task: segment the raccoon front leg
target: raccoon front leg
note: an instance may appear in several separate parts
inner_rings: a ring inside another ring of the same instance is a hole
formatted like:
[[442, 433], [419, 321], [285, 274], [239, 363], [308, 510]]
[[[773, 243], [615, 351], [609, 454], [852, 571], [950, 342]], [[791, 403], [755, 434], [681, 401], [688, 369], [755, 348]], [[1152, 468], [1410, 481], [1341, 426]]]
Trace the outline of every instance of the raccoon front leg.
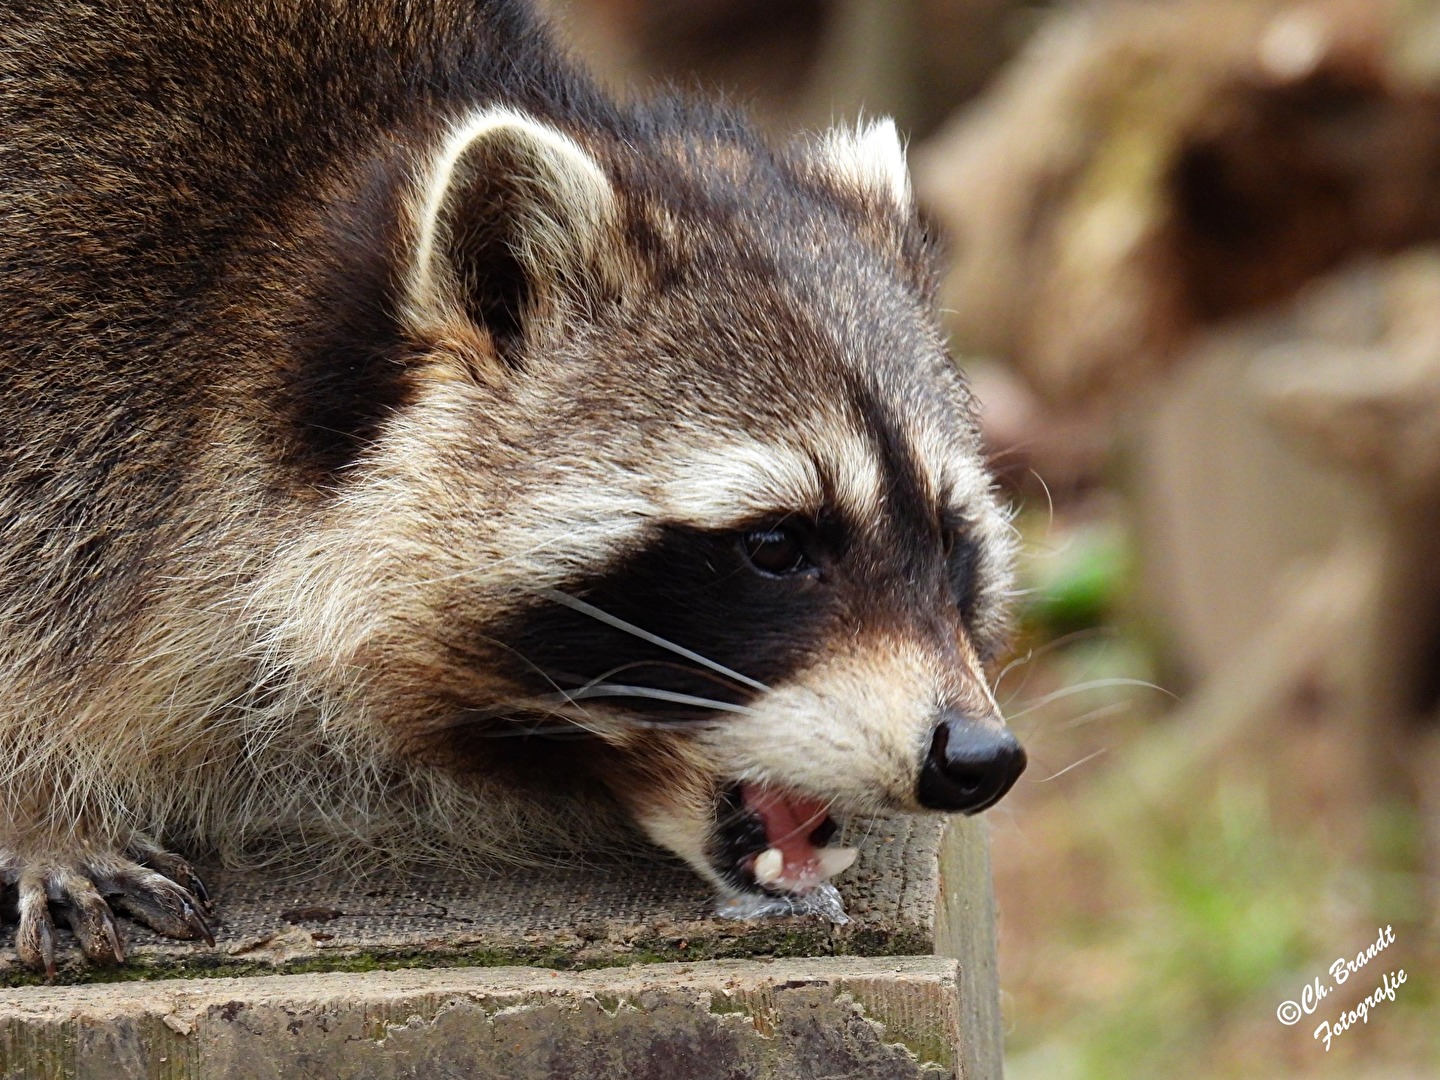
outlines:
[[14, 897], [14, 915], [18, 922], [16, 949], [23, 964], [53, 977], [55, 970], [54, 922], [51, 910], [53, 904], [72, 929], [84, 955], [93, 962], [107, 964], [124, 962], [124, 948], [112, 908], [117, 907], [160, 934], [181, 939], [203, 939], [213, 947], [214, 939], [205, 916], [209, 912], [208, 893], [186, 861], [144, 838], [132, 844], [125, 855], [87, 850], [38, 854], [0, 851], [0, 882]]

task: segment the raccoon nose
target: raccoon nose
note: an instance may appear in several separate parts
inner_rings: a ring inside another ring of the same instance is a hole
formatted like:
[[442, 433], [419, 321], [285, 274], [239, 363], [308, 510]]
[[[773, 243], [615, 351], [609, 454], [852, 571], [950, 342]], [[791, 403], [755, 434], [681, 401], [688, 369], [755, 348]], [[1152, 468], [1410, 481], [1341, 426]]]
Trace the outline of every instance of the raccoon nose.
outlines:
[[1009, 790], [1026, 766], [1027, 755], [1014, 736], [1002, 728], [976, 723], [954, 710], [946, 710], [937, 726], [922, 768], [918, 789], [918, 801], [926, 808], [971, 814], [987, 809], [998, 801]]

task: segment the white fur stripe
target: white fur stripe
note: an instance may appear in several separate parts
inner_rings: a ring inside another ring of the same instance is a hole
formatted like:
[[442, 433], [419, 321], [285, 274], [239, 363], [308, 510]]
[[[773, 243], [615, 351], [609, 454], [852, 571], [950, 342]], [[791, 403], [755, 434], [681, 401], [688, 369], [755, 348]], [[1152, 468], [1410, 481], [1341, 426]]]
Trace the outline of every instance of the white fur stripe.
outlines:
[[881, 511], [883, 484], [880, 468], [869, 441], [857, 434], [837, 429], [820, 441], [818, 458], [791, 446], [745, 443], [709, 451], [677, 466], [660, 499], [661, 513], [702, 528], [728, 528], [756, 514], [815, 513], [823, 509], [827, 479], [834, 487], [839, 502], [858, 517], [868, 520]]
[[712, 450], [679, 464], [661, 496], [661, 511], [672, 518], [705, 528], [730, 528], [746, 516], [779, 511], [812, 512], [820, 508], [824, 489], [816, 465], [808, 455], [794, 448], [748, 443]]
[[519, 254], [561, 269], [593, 254], [606, 221], [615, 215], [614, 191], [608, 178], [589, 153], [566, 134], [520, 111], [501, 107], [474, 113], [452, 128], [424, 179], [417, 203], [418, 235], [407, 287], [407, 310], [422, 326], [443, 321], [451, 313], [456, 286], [444, 249], [444, 213], [448, 199], [456, 196], [456, 170], [462, 158], [478, 141], [504, 137], [525, 150], [533, 163], [534, 181], [547, 189], [546, 202], [564, 208], [565, 220], [557, 220], [545, 213], [536, 213], [528, 223]]
[[893, 120], [887, 117], [865, 124], [862, 120], [855, 128], [837, 127], [825, 133], [820, 144], [821, 159], [833, 170], [859, 187], [885, 194], [901, 207], [908, 207], [911, 201], [911, 186], [905, 151]]

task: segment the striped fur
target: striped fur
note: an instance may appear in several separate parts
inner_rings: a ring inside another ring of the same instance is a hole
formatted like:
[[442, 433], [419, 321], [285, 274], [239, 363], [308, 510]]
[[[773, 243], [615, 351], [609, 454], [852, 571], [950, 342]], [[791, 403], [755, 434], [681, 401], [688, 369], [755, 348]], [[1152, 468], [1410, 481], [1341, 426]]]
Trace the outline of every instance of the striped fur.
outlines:
[[[561, 843], [594, 848], [638, 827], [723, 886], [712, 847], [717, 793], [740, 780], [772, 782], [857, 811], [914, 806], [915, 773], [938, 707], [957, 703], [996, 723], [980, 664], [1003, 638], [1010, 551], [1007, 524], [981, 461], [972, 399], [946, 355], [931, 312], [933, 273], [892, 124], [771, 146], [729, 111], [673, 98], [621, 107], [600, 94], [514, 0], [120, 1], [104, 19], [82, 0], [11, 0], [0, 14], [0, 365], [0, 880], [17, 886], [26, 866], [87, 867], [164, 842], [241, 865], [530, 858]], [[824, 584], [772, 583], [743, 562], [747, 534], [804, 522]]]

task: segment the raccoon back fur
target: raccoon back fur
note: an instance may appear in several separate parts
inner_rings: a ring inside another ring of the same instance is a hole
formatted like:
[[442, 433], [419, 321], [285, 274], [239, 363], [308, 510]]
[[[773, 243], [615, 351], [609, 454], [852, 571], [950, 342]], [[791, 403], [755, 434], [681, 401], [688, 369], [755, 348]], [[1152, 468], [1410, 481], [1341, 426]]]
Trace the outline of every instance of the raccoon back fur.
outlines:
[[177, 850], [242, 865], [428, 857], [459, 864], [517, 858], [561, 844], [590, 848], [637, 829], [731, 895], [806, 895], [854, 856], [827, 845], [836, 816], [898, 809], [976, 812], [1003, 796], [1025, 763], [987, 688], [981, 664], [1002, 639], [1010, 554], [1007, 524], [982, 464], [972, 399], [947, 357], [932, 311], [932, 260], [913, 209], [900, 140], [887, 120], [772, 146], [725, 108], [671, 98], [621, 105], [600, 93], [521, 2], [489, 0], [8, 0], [0, 12], [0, 711], [0, 880], [19, 909], [18, 953], [32, 967], [53, 967], [53, 917], [67, 917], [92, 961], [123, 958], [111, 902], [167, 935], [209, 938], [205, 890]]

